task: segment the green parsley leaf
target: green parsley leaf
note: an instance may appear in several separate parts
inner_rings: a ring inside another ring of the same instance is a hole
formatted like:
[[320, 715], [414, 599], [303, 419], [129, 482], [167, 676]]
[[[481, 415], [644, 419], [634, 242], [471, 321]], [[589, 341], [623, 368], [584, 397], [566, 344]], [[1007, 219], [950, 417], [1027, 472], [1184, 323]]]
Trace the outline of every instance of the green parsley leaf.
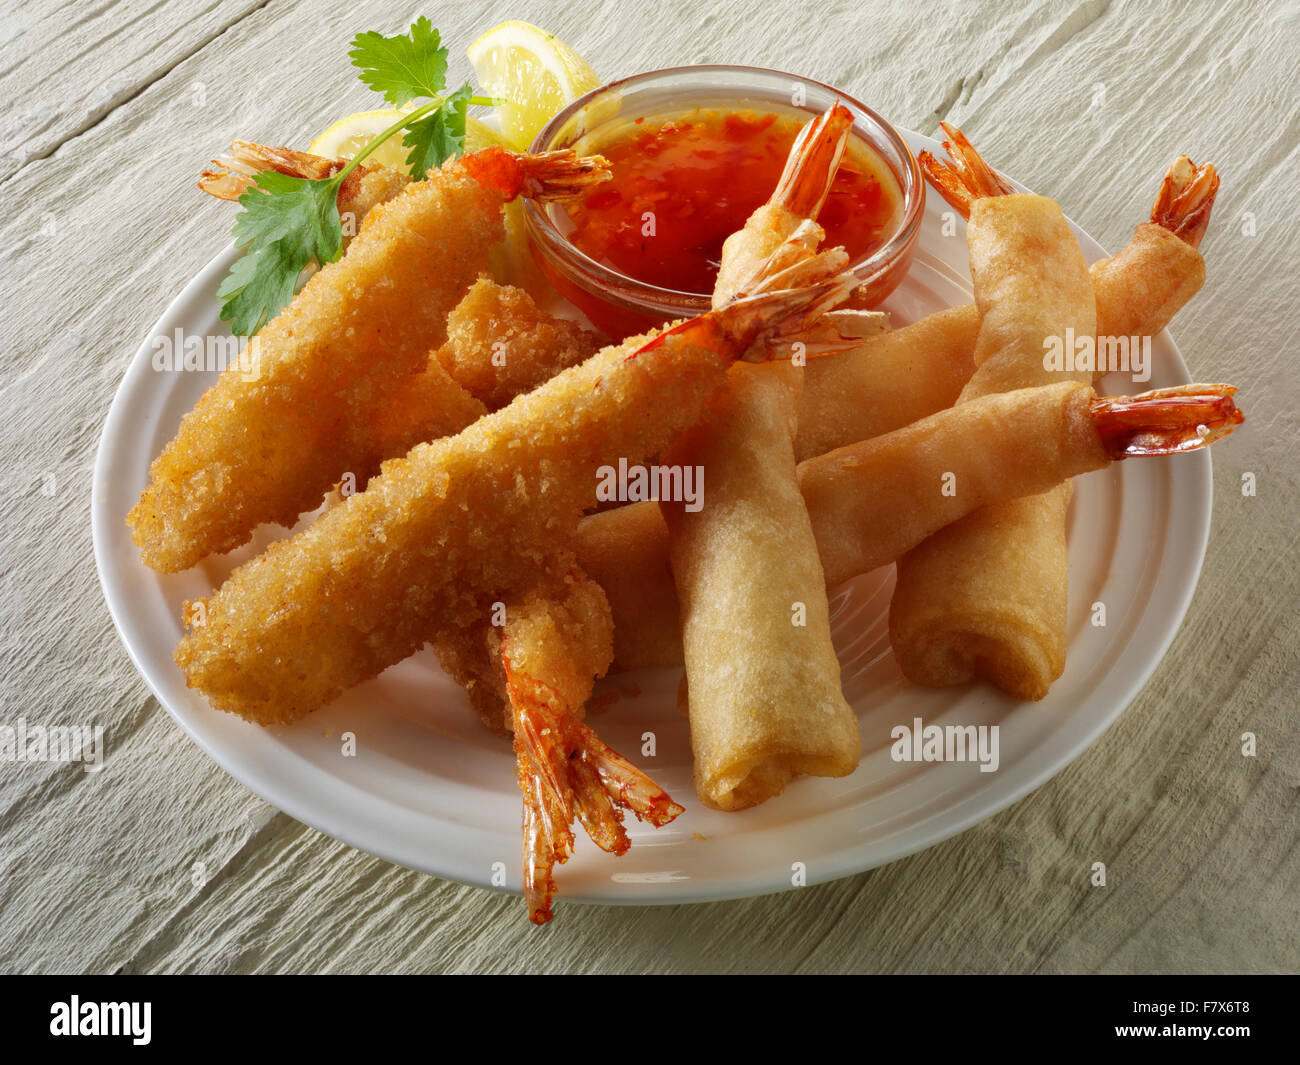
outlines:
[[440, 36], [427, 17], [421, 16], [410, 28], [409, 35], [384, 36], [374, 31], [359, 34], [354, 38], [349, 56], [353, 64], [361, 70], [360, 79], [375, 91], [380, 92], [393, 107], [400, 107], [416, 97], [436, 97], [444, 89], [448, 50], [440, 46]]
[[292, 299], [299, 275], [313, 259], [321, 264], [335, 260], [341, 251], [342, 231], [336, 202], [338, 179], [311, 180], [284, 175], [274, 171], [262, 171], [238, 201], [242, 209], [234, 226], [235, 243], [245, 254], [236, 262], [218, 290], [222, 305], [220, 315], [237, 335], [251, 336]]
[[287, 267], [285, 252], [274, 240], [250, 250], [236, 260], [217, 292], [222, 303], [220, 317], [229, 322], [234, 335], [252, 337], [277, 309], [284, 306], [293, 298], [298, 273], [291, 273]]
[[413, 123], [401, 142], [411, 149], [406, 160], [409, 171], [413, 179], [422, 181], [429, 170], [441, 166], [444, 161], [462, 154], [466, 132], [466, 112], [472, 92], [471, 86], [467, 84], [446, 97], [441, 107], [427, 116]]
[[238, 335], [252, 336], [292, 299], [302, 270], [313, 260], [322, 265], [338, 258], [343, 242], [336, 195], [344, 178], [387, 137], [406, 127], [403, 144], [410, 149], [406, 162], [416, 180], [463, 151], [468, 104], [492, 102], [473, 95], [467, 84], [443, 99], [448, 51], [441, 46], [440, 35], [425, 16], [418, 18], [407, 34], [388, 37], [373, 31], [355, 36], [349, 55], [363, 82], [382, 95], [394, 107], [401, 107], [416, 98], [428, 98], [428, 102], [369, 142], [341, 172], [330, 178], [312, 181], [263, 170], [239, 200], [241, 210], [234, 227], [236, 244], [243, 254], [220, 285], [221, 315]]

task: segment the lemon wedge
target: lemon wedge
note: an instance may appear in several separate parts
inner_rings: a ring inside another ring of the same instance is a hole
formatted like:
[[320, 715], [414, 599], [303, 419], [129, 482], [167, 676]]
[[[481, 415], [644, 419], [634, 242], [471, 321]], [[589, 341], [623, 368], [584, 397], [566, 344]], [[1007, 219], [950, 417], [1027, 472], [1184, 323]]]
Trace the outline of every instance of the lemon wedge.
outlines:
[[485, 92], [504, 101], [496, 107], [507, 146], [518, 151], [526, 151], [537, 134], [554, 115], [569, 103], [602, 84], [595, 72], [573, 49], [553, 35], [522, 21], [512, 20], [501, 23], [485, 33], [468, 47], [468, 57]]
[[[313, 154], [336, 159], [350, 159], [360, 152], [371, 139], [401, 119], [405, 110], [379, 109], [352, 114], [336, 122], [314, 139], [307, 150]], [[400, 131], [379, 146], [364, 161], [406, 171], [406, 157], [409, 150], [403, 143]], [[467, 120], [464, 150], [469, 153], [491, 146], [505, 144], [502, 134], [470, 116]]]

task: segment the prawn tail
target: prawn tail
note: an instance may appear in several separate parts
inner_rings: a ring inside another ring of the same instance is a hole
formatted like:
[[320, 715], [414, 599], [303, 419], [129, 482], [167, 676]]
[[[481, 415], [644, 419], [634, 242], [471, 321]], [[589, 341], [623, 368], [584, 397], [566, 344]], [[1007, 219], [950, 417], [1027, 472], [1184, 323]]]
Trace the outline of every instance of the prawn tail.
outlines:
[[530, 154], [519, 154], [494, 146], [464, 157], [464, 166], [482, 186], [503, 193], [509, 201], [521, 196], [537, 201], [562, 200], [580, 195], [611, 178], [609, 161], [601, 156], [581, 156], [569, 149]]
[[1176, 454], [1205, 447], [1233, 432], [1245, 419], [1233, 398], [1237, 388], [1226, 384], [1191, 384], [1155, 390], [1132, 397], [1096, 397], [1090, 405], [1090, 416], [1108, 454], [1114, 461], [1129, 457]]
[[921, 152], [917, 160], [926, 178], [945, 200], [965, 218], [969, 218], [972, 203], [975, 199], [1015, 193], [1015, 189], [992, 169], [974, 148], [960, 129], [942, 121], [941, 126], [948, 139], [943, 142], [943, 148], [950, 159], [944, 160], [927, 151]]
[[[231, 152], [211, 160], [209, 168], [202, 172], [198, 185], [200, 190], [217, 199], [236, 201], [255, 183], [258, 174], [269, 170], [289, 176], [312, 180], [331, 178], [349, 164], [347, 159], [325, 157], [285, 147], [273, 147], [251, 142], [237, 140], [232, 143]], [[391, 198], [410, 181], [405, 174], [392, 168], [363, 163], [358, 165], [342, 182], [338, 191], [337, 200], [341, 209], [352, 204], [362, 179], [369, 174], [383, 170], [388, 177], [386, 198]]]
[[1151, 212], [1151, 221], [1173, 233], [1194, 248], [1198, 248], [1207, 228], [1220, 181], [1216, 168], [1210, 163], [1198, 165], [1184, 154], [1174, 161], [1164, 178]]
[[572, 824], [576, 818], [596, 845], [606, 852], [621, 856], [631, 847], [623, 821], [623, 810], [631, 810], [638, 819], [661, 828], [685, 810], [648, 776], [606, 745], [563, 701], [554, 689], [512, 667], [507, 653], [505, 657], [520, 790], [523, 798], [523, 883], [531, 922], [543, 925], [553, 917], [551, 906], [556, 890], [554, 867], [572, 856], [574, 843]]
[[837, 101], [833, 106], [804, 127], [792, 147], [776, 189], [768, 202], [803, 218], [815, 218], [821, 210], [838, 168], [854, 121], [852, 113]]
[[251, 185], [257, 174], [266, 170], [273, 170], [282, 174], [316, 180], [333, 176], [346, 165], [346, 160], [328, 158], [284, 147], [273, 147], [236, 139], [232, 144], [230, 152], [211, 160], [210, 168], [203, 171], [198, 186], [202, 191], [218, 199], [237, 200]]

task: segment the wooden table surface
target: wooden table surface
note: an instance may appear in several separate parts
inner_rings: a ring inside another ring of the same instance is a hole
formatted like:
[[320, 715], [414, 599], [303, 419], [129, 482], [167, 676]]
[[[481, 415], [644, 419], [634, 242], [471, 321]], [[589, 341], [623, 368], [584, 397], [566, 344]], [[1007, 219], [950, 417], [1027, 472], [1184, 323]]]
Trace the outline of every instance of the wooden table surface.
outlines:
[[[105, 725], [108, 763], [98, 775], [71, 766], [0, 763], [0, 970], [48, 972], [423, 971], [1285, 971], [1300, 968], [1300, 616], [1297, 612], [1297, 400], [1300, 10], [1295, 4], [1073, 3], [919, 5], [915, 3], [786, 5], [751, 0], [423, 3], [398, 13], [378, 0], [312, 4], [280, 0], [113, 0], [99, 5], [20, 3], [0, 20], [0, 293], [0, 456], [1, 723], [78, 721]], [[346, 44], [357, 30], [401, 31], [422, 12], [452, 45], [452, 80], [469, 74], [463, 47], [500, 19], [523, 18], [561, 35], [608, 77], [687, 62], [744, 62], [798, 71], [846, 89], [900, 125], [932, 134], [941, 118], [959, 123], [1006, 172], [1057, 199], [1104, 247], [1119, 248], [1148, 207], [1154, 179], [1180, 151], [1218, 164], [1224, 181], [1205, 247], [1210, 279], [1172, 330], [1197, 379], [1236, 382], [1250, 420], [1214, 458], [1214, 522], [1204, 570], [1182, 630], [1146, 689], [1092, 749], [1025, 800], [956, 838], [876, 871], [768, 898], [671, 908], [568, 907], [541, 931], [525, 922], [520, 901], [397, 868], [309, 829], [257, 799], [192, 744], [148, 692], [115, 634], [96, 579], [89, 523], [90, 476], [103, 419], [130, 357], [171, 298], [229, 239], [230, 212], [205, 208], [192, 184], [201, 165], [234, 137], [301, 145], [337, 116], [376, 105], [347, 67]], [[1093, 861], [1109, 868], [1104, 890], [1089, 884]], [[1257, 754], [1242, 756], [1242, 733], [1255, 734]], [[1255, 474], [1256, 494], [1242, 495], [1243, 473]]]

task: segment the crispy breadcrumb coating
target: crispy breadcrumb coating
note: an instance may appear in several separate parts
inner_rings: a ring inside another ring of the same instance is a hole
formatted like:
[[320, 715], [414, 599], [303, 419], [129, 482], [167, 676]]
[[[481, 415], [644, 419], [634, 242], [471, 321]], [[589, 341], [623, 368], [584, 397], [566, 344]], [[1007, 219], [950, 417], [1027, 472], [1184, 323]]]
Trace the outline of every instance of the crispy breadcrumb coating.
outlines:
[[387, 462], [365, 490], [331, 509], [298, 536], [274, 543], [264, 554], [238, 568], [200, 610], [184, 610], [191, 626], [175, 652], [188, 683], [206, 693], [212, 706], [264, 724], [294, 721], [419, 649], [435, 632], [473, 623], [490, 597], [507, 599], [532, 586], [558, 552], [570, 546], [581, 514], [595, 505], [602, 468], [643, 461], [700, 420], [733, 362], [757, 344], [796, 332], [845, 297], [859, 282], [843, 268], [843, 255], [817, 256], [800, 287], [759, 294], [648, 336], [609, 347], [451, 437], [416, 446], [405, 457]]
[[239, 567], [206, 603], [204, 623], [187, 631], [175, 654], [190, 684], [205, 692], [213, 706], [262, 723], [292, 722], [419, 649], [434, 632], [475, 622], [487, 597], [529, 587], [562, 545], [569, 543], [581, 513], [595, 503], [598, 467], [625, 457], [634, 462], [659, 451], [675, 434], [698, 420], [725, 375], [725, 361], [715, 350], [684, 337], [669, 337], [650, 351], [628, 360], [641, 338], [605, 350], [454, 436], [417, 446], [404, 457], [386, 463], [364, 492], [351, 496], [294, 538], [273, 543], [264, 554]]
[[555, 318], [541, 309], [523, 289], [500, 285], [483, 276], [470, 289], [451, 314], [447, 324], [448, 341], [436, 352], [439, 363], [458, 383], [490, 410], [496, 410], [553, 377], [558, 371], [585, 360], [601, 346], [596, 336], [573, 321]]
[[471, 704], [492, 731], [506, 735], [513, 728], [503, 661], [504, 640], [508, 639], [516, 682], [527, 676], [547, 684], [559, 703], [581, 718], [595, 679], [605, 674], [613, 658], [613, 620], [608, 600], [600, 586], [579, 571], [568, 553], [557, 561], [556, 572], [547, 575], [517, 602], [499, 603], [468, 628], [450, 628], [436, 635], [433, 643], [444, 671], [467, 690]]
[[488, 247], [502, 238], [501, 210], [506, 194], [482, 187], [456, 159], [427, 181], [411, 183], [396, 198], [374, 206], [343, 258], [320, 269], [288, 307], [249, 344], [259, 347], [254, 374], [232, 364], [182, 421], [178, 433], [151, 466], [151, 482], [126, 520], [147, 564], [160, 571], [184, 570], [211, 553], [228, 551], [246, 541], [257, 526], [268, 521], [291, 527], [301, 513], [314, 509], [343, 472], [358, 465], [353, 447], [366, 446], [373, 413], [392, 397], [401, 383], [426, 366], [429, 350], [445, 341], [446, 317], [485, 266]]

